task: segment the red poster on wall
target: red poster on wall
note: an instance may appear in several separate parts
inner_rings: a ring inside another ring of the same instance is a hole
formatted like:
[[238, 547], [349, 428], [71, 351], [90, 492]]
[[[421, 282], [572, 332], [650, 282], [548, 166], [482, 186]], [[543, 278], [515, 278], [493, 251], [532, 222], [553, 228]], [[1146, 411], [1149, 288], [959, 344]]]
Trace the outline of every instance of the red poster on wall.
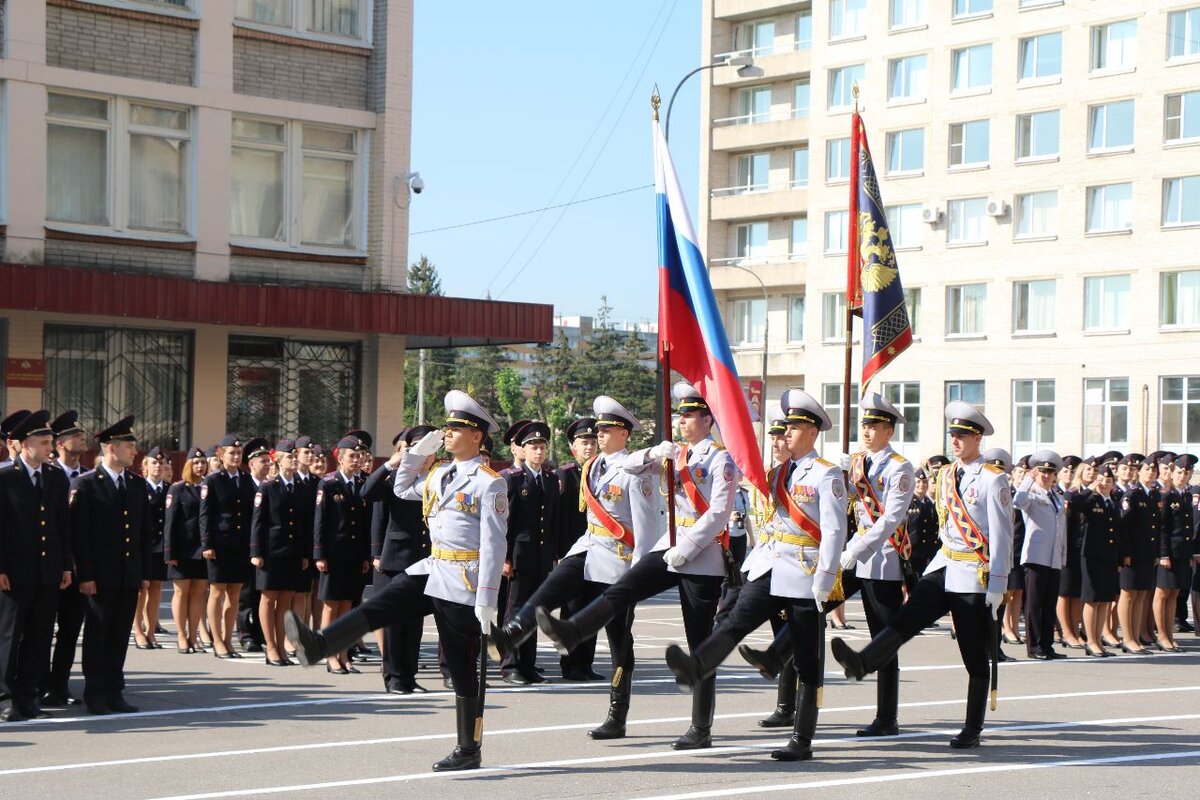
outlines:
[[40, 389], [45, 387], [45, 360], [37, 359], [8, 358], [6, 362], [5, 379], [7, 386], [11, 388], [31, 388]]

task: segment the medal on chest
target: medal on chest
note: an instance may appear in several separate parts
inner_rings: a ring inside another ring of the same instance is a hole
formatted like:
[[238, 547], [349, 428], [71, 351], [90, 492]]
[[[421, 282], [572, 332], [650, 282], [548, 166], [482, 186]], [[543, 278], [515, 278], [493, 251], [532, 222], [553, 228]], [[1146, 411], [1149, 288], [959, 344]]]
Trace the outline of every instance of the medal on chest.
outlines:
[[964, 496], [964, 502], [968, 505], [975, 506], [978, 501], [978, 490], [973, 487], [968, 489]]
[[456, 510], [461, 512], [474, 514], [478, 512], [478, 498], [469, 493], [463, 492], [458, 492], [455, 494]]
[[615, 503], [619, 503], [623, 498], [622, 486], [615, 484], [608, 484], [604, 489], [601, 496], [606, 500]]
[[804, 485], [798, 485], [792, 488], [792, 493], [797, 503], [803, 504], [815, 502], [817, 495], [817, 491], [816, 487]]

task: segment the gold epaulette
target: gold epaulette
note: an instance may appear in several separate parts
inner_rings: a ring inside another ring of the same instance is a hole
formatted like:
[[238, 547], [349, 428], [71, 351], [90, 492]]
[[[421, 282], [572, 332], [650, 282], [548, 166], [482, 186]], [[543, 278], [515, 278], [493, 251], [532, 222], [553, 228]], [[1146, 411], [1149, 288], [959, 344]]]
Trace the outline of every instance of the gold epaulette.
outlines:
[[907, 459], [899, 453], [891, 453], [891, 458], [896, 461], [902, 463], [906, 463]]
[[997, 465], [988, 463], [984, 465], [984, 469], [994, 474], [1004, 474], [1004, 469]]
[[481, 471], [485, 472], [485, 473], [494, 478], [499, 477], [499, 473], [494, 470], [489, 466], [485, 464], [481, 463], [480, 466]]
[[713, 446], [718, 450], [726, 450], [727, 448], [722, 444], [714, 441]]
[[831, 462], [819, 457], [816, 459], [816, 463], [827, 468], [833, 468], [835, 465]]

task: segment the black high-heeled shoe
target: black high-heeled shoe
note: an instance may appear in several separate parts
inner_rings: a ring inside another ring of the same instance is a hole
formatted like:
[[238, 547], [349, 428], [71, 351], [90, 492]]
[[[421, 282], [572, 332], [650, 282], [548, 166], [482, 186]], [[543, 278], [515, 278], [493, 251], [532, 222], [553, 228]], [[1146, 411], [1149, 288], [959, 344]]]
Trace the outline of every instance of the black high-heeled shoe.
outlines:
[[1021, 645], [1025, 644], [1025, 640], [1018, 635], [1014, 638], [1010, 638], [1007, 634], [1002, 634], [1003, 643], [1013, 645]]
[[141, 650], [151, 650], [155, 648], [152, 645], [148, 643], [144, 645], [135, 641], [135, 648]]
[[327, 661], [326, 665], [327, 673], [334, 674], [339, 674], [343, 675], [350, 674], [350, 670], [346, 667], [344, 665], [339, 667], [338, 669], [333, 669]]

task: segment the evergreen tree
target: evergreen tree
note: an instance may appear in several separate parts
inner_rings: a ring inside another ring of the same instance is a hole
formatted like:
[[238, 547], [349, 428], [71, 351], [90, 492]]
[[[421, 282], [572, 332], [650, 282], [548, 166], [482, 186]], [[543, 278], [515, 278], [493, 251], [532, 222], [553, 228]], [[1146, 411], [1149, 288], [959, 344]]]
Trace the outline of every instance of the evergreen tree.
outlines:
[[[426, 423], [438, 420], [441, 412], [442, 399], [451, 388], [458, 361], [458, 352], [455, 348], [425, 349], [425, 389]], [[404, 372], [404, 425], [411, 426], [417, 424], [418, 403], [417, 399], [419, 382], [421, 349], [411, 349], [406, 353]], [[408, 273], [408, 285], [410, 293], [431, 296], [442, 296], [443, 291], [437, 267], [423, 254], [417, 262], [410, 265]]]

